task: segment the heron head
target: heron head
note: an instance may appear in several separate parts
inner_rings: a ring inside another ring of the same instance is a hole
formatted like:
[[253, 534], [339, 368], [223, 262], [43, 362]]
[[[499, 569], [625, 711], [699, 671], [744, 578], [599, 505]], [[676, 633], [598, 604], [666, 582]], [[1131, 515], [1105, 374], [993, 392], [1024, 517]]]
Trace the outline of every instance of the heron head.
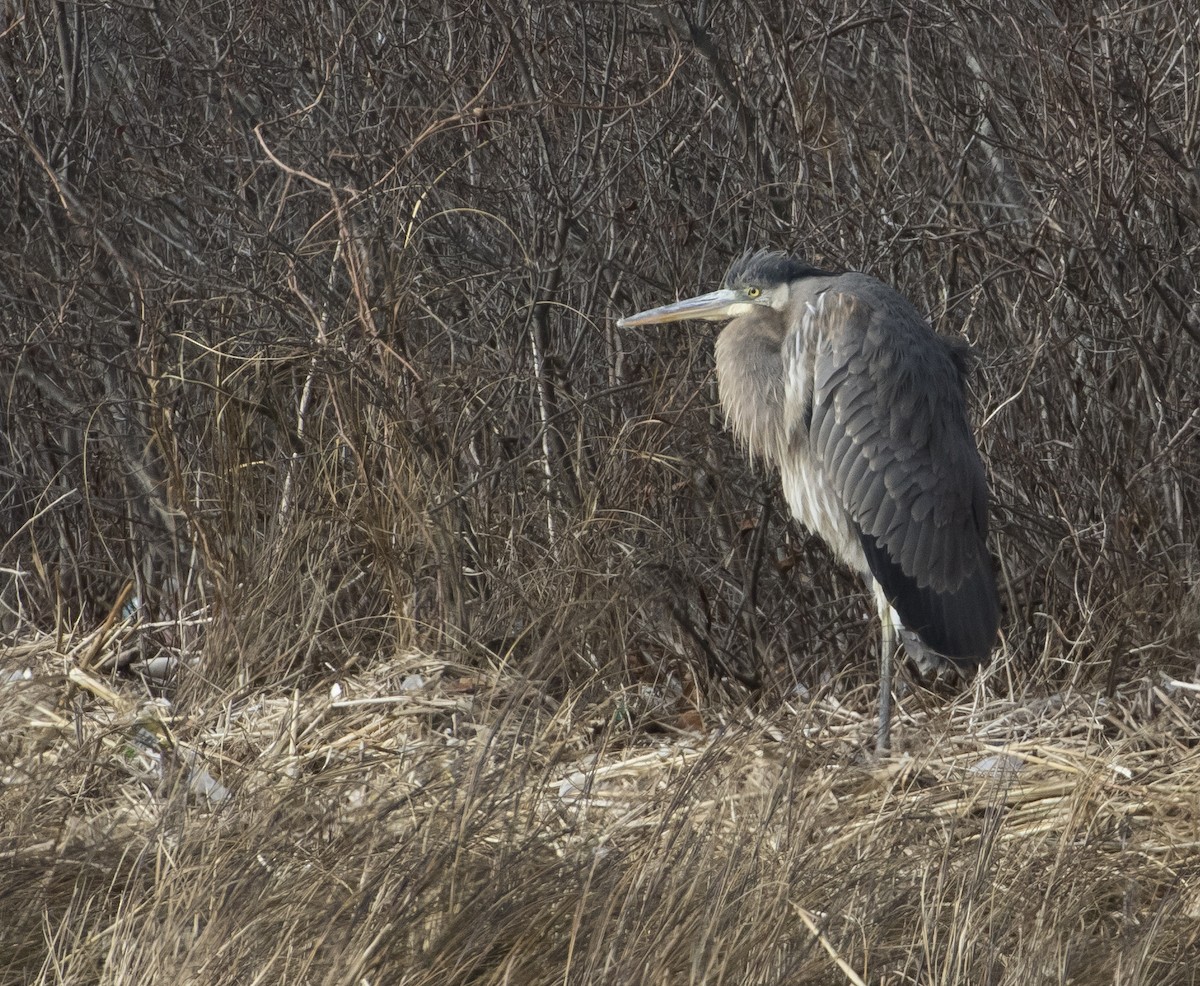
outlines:
[[762, 251], [746, 254], [728, 269], [722, 289], [645, 311], [620, 319], [617, 324], [621, 327], [639, 326], [693, 319], [724, 321], [767, 308], [782, 312], [788, 304], [790, 287], [793, 282], [804, 277], [820, 275], [827, 273], [783, 253]]

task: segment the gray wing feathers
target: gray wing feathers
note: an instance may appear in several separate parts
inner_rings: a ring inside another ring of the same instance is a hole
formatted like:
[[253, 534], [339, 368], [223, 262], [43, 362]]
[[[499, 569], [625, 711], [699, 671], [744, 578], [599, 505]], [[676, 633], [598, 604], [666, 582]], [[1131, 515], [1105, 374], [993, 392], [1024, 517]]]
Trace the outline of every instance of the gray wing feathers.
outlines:
[[982, 464], [968, 425], [962, 381], [963, 355], [936, 335], [902, 297], [866, 275], [845, 275], [832, 284], [810, 311], [809, 344], [815, 349], [810, 440], [812, 453], [822, 462], [847, 512], [861, 531], [875, 539], [908, 578], [936, 593], [952, 592], [990, 563], [986, 550], [986, 486]]
[[881, 296], [875, 305], [863, 300], [859, 284], [855, 296], [839, 293], [836, 284], [822, 296], [814, 316], [820, 323], [816, 343], [814, 408], [810, 437], [812, 452], [824, 465], [847, 511], [863, 531], [882, 543], [908, 576], [938, 591], [953, 590], [983, 563], [986, 489], [982, 464], [969, 428], [959, 368], [947, 346], [900, 297], [876, 282], [863, 278]]

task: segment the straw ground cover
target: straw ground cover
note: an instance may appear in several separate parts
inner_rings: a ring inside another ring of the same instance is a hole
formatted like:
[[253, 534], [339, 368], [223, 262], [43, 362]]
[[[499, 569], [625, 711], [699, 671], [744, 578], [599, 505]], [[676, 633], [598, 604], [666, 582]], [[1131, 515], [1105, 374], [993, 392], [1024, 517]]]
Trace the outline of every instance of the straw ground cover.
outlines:
[[[1200, 924], [1198, 348], [1197, 43], [1189, 5], [1170, 2], [1055, 11], [1034, 3], [866, 3], [622, 4], [216, 4], [172, 9], [10, 4], [0, 51], [3, 208], [0, 464], [0, 751], [0, 981], [16, 983], [785, 983], [1192, 983]], [[773, 246], [878, 274], [978, 350], [971, 400], [993, 487], [992, 538], [1005, 609], [1003, 647], [975, 682], [903, 685], [894, 757], [869, 757], [875, 682], [869, 598], [783, 512], [773, 476], [748, 464], [720, 427], [707, 329], [622, 332], [614, 317], [709, 285], [748, 246]]]
[[[595, 704], [550, 702], [541, 688], [504, 668], [457, 667], [415, 652], [341, 679], [341, 688], [252, 688], [166, 721], [161, 707], [106, 686], [76, 666], [91, 639], [65, 654], [48, 638], [22, 652], [34, 673], [5, 704], [5, 735], [20, 805], [9, 802], [4, 948], [11, 982], [505, 982], [1190, 982], [1200, 925], [1194, 689], [1132, 681], [1111, 698], [905, 703], [909, 754], [876, 764], [864, 758], [870, 724], [833, 699], [758, 713], [742, 708], [699, 729], [648, 733]], [[126, 635], [118, 632], [99, 651], [116, 655]]]

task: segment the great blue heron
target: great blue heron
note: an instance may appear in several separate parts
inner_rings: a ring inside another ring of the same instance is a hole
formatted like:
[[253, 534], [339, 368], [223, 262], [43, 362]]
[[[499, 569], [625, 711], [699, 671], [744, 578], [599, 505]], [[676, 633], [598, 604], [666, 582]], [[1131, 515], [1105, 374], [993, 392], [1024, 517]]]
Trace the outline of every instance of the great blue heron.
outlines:
[[637, 326], [688, 319], [732, 320], [719, 334], [715, 347], [719, 393], [728, 424], [751, 452], [779, 467], [785, 497], [794, 516], [871, 584], [882, 624], [880, 705], [876, 750], [883, 754], [890, 746], [892, 669], [899, 638], [923, 671], [947, 658], [956, 665], [972, 666], [988, 658], [998, 634], [999, 606], [991, 559], [986, 546], [988, 494], [984, 469], [968, 421], [964, 391], [969, 360], [966, 342], [939, 336], [903, 296], [871, 276], [855, 272], [834, 274], [780, 253], [759, 252], [732, 265], [720, 290], [620, 319], [619, 326]]

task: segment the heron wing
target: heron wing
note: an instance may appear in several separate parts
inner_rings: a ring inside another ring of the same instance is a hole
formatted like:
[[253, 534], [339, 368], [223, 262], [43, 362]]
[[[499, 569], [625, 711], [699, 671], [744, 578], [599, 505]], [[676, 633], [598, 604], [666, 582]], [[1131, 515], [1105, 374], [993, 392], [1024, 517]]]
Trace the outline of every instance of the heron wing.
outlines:
[[811, 448], [856, 528], [868, 565], [904, 624], [938, 652], [963, 659], [982, 658], [992, 649], [998, 624], [998, 601], [987, 547], [987, 490], [983, 466], [969, 426], [963, 387], [963, 353], [934, 333], [902, 296], [866, 275], [852, 275], [854, 283], [835, 283], [808, 305], [804, 328], [813, 353]]

